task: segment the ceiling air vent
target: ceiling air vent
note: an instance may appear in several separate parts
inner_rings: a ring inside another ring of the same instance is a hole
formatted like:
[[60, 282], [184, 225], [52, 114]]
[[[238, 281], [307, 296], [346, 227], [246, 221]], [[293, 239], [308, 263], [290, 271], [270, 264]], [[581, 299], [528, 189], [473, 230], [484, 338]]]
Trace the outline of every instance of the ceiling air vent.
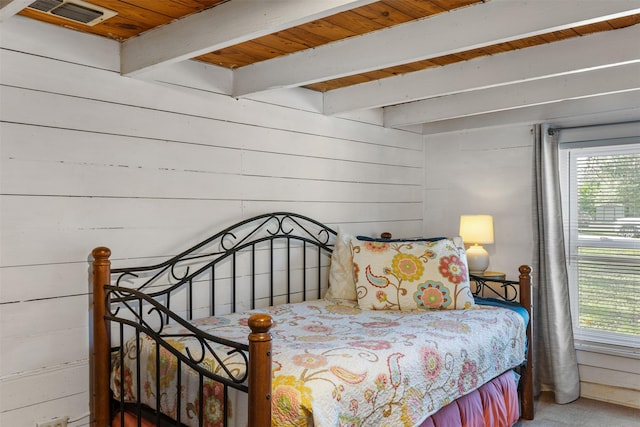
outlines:
[[49, 14], [67, 19], [90, 26], [97, 24], [116, 15], [117, 12], [95, 5], [86, 2], [81, 0], [37, 0], [27, 7]]

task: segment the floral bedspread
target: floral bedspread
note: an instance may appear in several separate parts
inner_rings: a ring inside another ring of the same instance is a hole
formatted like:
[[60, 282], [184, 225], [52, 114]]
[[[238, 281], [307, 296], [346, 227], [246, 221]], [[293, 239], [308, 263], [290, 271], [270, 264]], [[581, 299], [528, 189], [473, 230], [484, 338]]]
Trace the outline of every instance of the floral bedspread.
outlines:
[[[520, 364], [525, 358], [525, 325], [522, 317], [509, 309], [479, 305], [471, 309], [425, 312], [361, 311], [355, 302], [343, 300], [319, 300], [310, 302], [284, 305], [256, 311], [269, 313], [273, 318], [273, 426], [415, 426], [443, 406], [468, 393], [505, 371]], [[247, 343], [249, 313], [196, 320], [198, 327], [216, 335]], [[160, 351], [161, 410], [176, 418], [176, 360], [168, 351]], [[141, 400], [152, 408], [156, 407], [155, 376], [155, 345], [150, 339], [141, 337]], [[182, 378], [180, 420], [187, 425], [198, 425], [198, 410], [197, 379]], [[222, 426], [219, 401], [222, 397], [222, 388], [216, 383], [204, 382], [204, 426]], [[135, 342], [125, 345], [125, 400], [133, 400], [135, 391]], [[246, 410], [240, 406], [247, 395], [232, 396], [232, 425], [246, 426]], [[118, 394], [120, 379], [118, 362], [112, 378], [112, 389]], [[176, 339], [173, 344], [183, 352], [190, 344], [183, 339]], [[219, 364], [212, 359], [206, 362], [211, 370], [220, 372]], [[235, 367], [233, 356], [227, 361]]]

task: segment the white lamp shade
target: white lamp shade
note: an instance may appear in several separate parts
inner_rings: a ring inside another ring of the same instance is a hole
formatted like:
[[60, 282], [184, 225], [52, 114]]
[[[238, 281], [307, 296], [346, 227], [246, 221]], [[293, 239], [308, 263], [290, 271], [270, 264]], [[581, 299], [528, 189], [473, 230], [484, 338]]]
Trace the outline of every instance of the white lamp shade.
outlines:
[[462, 215], [460, 218], [460, 226], [459, 233], [465, 243], [470, 244], [490, 244], [494, 243], [493, 217], [490, 215]]
[[492, 215], [462, 215], [460, 218], [460, 228], [459, 233], [465, 243], [471, 245], [466, 251], [467, 260], [470, 273], [480, 275], [489, 267], [489, 254], [482, 246], [482, 244], [490, 244], [494, 243], [493, 219]]

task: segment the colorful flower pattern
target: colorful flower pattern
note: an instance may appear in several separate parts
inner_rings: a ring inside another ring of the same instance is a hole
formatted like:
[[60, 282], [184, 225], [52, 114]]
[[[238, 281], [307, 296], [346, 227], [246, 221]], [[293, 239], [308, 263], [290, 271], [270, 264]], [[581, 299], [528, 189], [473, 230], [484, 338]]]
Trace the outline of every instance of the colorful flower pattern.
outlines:
[[438, 377], [442, 368], [442, 362], [441, 357], [436, 348], [426, 347], [421, 349], [420, 353], [421, 357], [421, 363], [423, 371], [424, 377], [428, 380], [432, 381]]
[[398, 253], [393, 257], [391, 265], [392, 265], [392, 270], [394, 275], [401, 280], [405, 280], [411, 282], [419, 279], [424, 271], [424, 268], [419, 258], [413, 255], [409, 254]]
[[447, 308], [451, 304], [452, 300], [449, 293], [449, 289], [439, 282], [428, 281], [425, 283], [418, 285], [417, 290], [414, 294], [414, 299], [418, 308], [431, 309]]
[[433, 241], [403, 241], [387, 243], [385, 251], [371, 249], [371, 242], [361, 241], [356, 238], [351, 239], [357, 298], [361, 307], [374, 310], [399, 310], [403, 311], [418, 310], [467, 309], [474, 305], [474, 300], [470, 290], [470, 284], [464, 247], [461, 239], [457, 237], [452, 239], [444, 239]]
[[477, 388], [478, 383], [477, 368], [476, 362], [466, 359], [463, 364], [461, 371], [459, 375], [458, 384], [458, 389], [461, 396]]
[[365, 245], [366, 249], [374, 252], [382, 252], [386, 251], [389, 247], [389, 244], [385, 242], [373, 241], [368, 241], [364, 242], [364, 247]]
[[293, 376], [282, 375], [275, 378], [272, 385], [272, 426], [307, 426], [310, 420], [311, 393], [311, 389], [302, 381]]
[[[313, 421], [317, 424], [367, 426], [391, 425], [414, 426], [443, 406], [524, 360], [525, 326], [520, 316], [509, 310], [478, 305], [468, 310], [439, 311], [372, 311], [359, 309], [357, 303], [344, 300], [320, 300], [261, 310], [272, 315], [275, 325], [272, 331], [273, 341], [272, 426], [304, 426]], [[143, 402], [154, 409], [156, 403], [155, 366], [155, 345], [143, 336], [140, 340], [140, 359]], [[181, 377], [181, 422], [189, 426], [198, 425], [198, 378], [183, 365]], [[176, 359], [161, 352], [161, 408], [174, 416], [177, 411], [177, 374], [168, 370], [177, 366]], [[237, 341], [247, 342], [246, 313], [223, 316], [229, 321], [199, 322], [208, 333]], [[203, 391], [205, 427], [221, 427], [223, 393], [221, 384], [207, 380]], [[133, 398], [137, 388], [135, 340], [126, 343], [124, 387], [126, 400]], [[228, 400], [232, 408], [230, 426], [246, 426], [246, 394], [230, 389]], [[189, 348], [194, 355], [200, 347], [186, 339], [172, 338], [172, 344], [184, 352]], [[226, 363], [238, 372], [242, 370], [239, 355], [228, 355], [222, 350]], [[118, 396], [120, 383], [119, 358], [115, 358], [117, 368], [112, 377], [112, 388]], [[208, 357], [205, 364], [210, 369], [224, 375], [215, 359]]]
[[[159, 369], [156, 371], [155, 363], [156, 357], [155, 352], [150, 354], [149, 355], [148, 364], [152, 382], [155, 382], [156, 378], [156, 372], [159, 373], [160, 388], [167, 388], [173, 381], [177, 371], [178, 360], [170, 351], [163, 347], [160, 347], [159, 352]], [[183, 343], [176, 340], [167, 340], [167, 343], [180, 351], [184, 350], [185, 346]]]
[[304, 368], [311, 369], [318, 368], [327, 364], [326, 356], [318, 355], [307, 353], [299, 354], [293, 356], [293, 363], [299, 366], [306, 367]]
[[[224, 427], [224, 413], [222, 403], [224, 396], [224, 388], [220, 383], [209, 380], [203, 383], [203, 423], [205, 427]], [[199, 398], [196, 397], [195, 403], [189, 405], [189, 408], [193, 413], [196, 419], [198, 419], [200, 410], [200, 405]]]
[[447, 279], [452, 283], [457, 285], [463, 282], [468, 279], [468, 274], [466, 264], [456, 255], [452, 255], [450, 256], [443, 256], [440, 260], [439, 270], [443, 277]]

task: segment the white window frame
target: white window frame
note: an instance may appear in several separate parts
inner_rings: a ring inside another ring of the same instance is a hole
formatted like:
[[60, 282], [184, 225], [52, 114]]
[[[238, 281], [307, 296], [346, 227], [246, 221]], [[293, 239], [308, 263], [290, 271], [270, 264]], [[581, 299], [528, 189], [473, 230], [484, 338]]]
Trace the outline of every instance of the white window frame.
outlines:
[[578, 271], [577, 264], [578, 248], [581, 243], [587, 243], [592, 247], [638, 248], [638, 242], [612, 239], [602, 239], [598, 241], [579, 239], [577, 226], [578, 198], [576, 192], [571, 193], [569, 188], [575, 188], [575, 182], [569, 182], [569, 178], [575, 179], [576, 159], [576, 152], [596, 155], [601, 154], [610, 155], [636, 153], [640, 152], [640, 122], [621, 126], [607, 126], [603, 132], [602, 127], [571, 129], [563, 135], [563, 129], [559, 132], [560, 151], [559, 157], [564, 228], [572, 319], [576, 348], [640, 358], [640, 344], [638, 338], [629, 335], [593, 330], [580, 327], [578, 323]]

